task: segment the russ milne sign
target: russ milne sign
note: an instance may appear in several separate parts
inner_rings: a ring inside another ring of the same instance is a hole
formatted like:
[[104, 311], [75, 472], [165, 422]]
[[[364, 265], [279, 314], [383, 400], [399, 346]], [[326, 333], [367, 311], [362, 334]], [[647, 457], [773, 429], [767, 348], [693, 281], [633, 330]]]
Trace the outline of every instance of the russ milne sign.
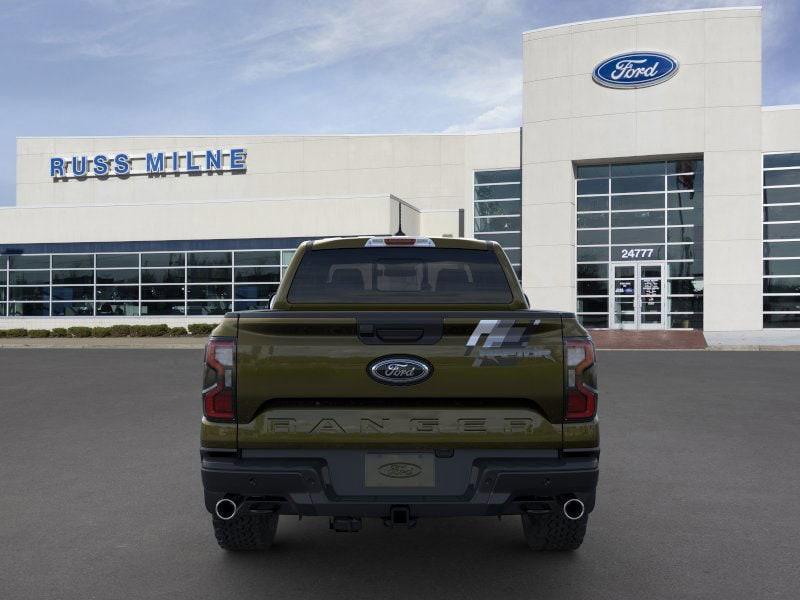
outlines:
[[639, 88], [651, 86], [664, 82], [676, 74], [679, 66], [677, 60], [663, 53], [651, 52], [632, 52], [614, 56], [597, 65], [593, 72], [593, 80], [600, 85], [612, 88]]
[[227, 171], [242, 172], [246, 170], [246, 148], [234, 148], [229, 150], [216, 149], [199, 151], [169, 152], [150, 152], [140, 155], [130, 155], [126, 153], [98, 154], [93, 156], [79, 155], [68, 157], [51, 157], [49, 164], [50, 177], [57, 179], [84, 178], [99, 178], [146, 174], [155, 175], [177, 174], [182, 173], [223, 172]]

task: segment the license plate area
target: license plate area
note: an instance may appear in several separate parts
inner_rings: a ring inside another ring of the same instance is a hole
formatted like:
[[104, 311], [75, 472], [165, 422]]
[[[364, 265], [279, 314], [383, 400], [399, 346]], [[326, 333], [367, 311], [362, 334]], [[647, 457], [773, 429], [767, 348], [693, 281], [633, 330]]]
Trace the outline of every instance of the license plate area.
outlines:
[[365, 487], [380, 488], [430, 488], [435, 487], [435, 457], [433, 453], [366, 453], [365, 458]]

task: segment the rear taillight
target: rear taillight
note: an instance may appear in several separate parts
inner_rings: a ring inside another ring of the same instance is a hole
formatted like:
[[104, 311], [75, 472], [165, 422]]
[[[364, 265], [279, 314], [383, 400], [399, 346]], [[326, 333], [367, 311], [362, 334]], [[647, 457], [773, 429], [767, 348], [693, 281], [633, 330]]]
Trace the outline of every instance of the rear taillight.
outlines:
[[591, 340], [583, 338], [567, 338], [565, 344], [565, 350], [567, 366], [568, 383], [565, 419], [571, 421], [576, 421], [592, 419], [596, 414], [598, 397], [594, 370], [595, 356], [594, 346]]
[[204, 415], [210, 420], [229, 422], [235, 421], [235, 359], [236, 351], [234, 339], [218, 338], [211, 338], [206, 347], [204, 363], [204, 377], [202, 394]]

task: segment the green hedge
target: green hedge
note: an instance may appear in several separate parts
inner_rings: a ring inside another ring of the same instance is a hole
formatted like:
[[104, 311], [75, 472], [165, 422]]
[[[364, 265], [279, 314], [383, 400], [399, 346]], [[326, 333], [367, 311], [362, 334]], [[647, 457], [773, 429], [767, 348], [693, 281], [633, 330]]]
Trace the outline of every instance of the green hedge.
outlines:
[[209, 336], [217, 324], [195, 323], [189, 325], [188, 329], [183, 327], [171, 327], [166, 324], [148, 325], [132, 325], [120, 324], [107, 327], [95, 327], [75, 326], [67, 328], [57, 327], [51, 330], [43, 329], [34, 329], [16, 328], [0, 330], [0, 338], [11, 338], [30, 337], [35, 338], [58, 337], [84, 338], [93, 337], [97, 338], [114, 337], [176, 337], [189, 335], [200, 336]]

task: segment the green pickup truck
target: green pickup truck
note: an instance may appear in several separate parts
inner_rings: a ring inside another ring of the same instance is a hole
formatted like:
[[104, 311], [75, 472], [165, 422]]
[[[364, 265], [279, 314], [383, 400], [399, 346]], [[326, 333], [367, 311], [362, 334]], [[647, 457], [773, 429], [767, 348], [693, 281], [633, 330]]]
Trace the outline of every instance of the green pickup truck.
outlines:
[[531, 309], [505, 253], [496, 243], [471, 239], [402, 237], [340, 238], [305, 242], [299, 247], [268, 309], [228, 313], [212, 334], [205, 351], [201, 437], [201, 470], [206, 502], [218, 544], [226, 550], [265, 550], [273, 541], [280, 515], [325, 516], [334, 531], [359, 531], [364, 517], [378, 518], [389, 527], [410, 527], [423, 517], [520, 515], [527, 544], [535, 550], [574, 550], [581, 545], [595, 500], [599, 453], [595, 351], [590, 337], [571, 313]]

